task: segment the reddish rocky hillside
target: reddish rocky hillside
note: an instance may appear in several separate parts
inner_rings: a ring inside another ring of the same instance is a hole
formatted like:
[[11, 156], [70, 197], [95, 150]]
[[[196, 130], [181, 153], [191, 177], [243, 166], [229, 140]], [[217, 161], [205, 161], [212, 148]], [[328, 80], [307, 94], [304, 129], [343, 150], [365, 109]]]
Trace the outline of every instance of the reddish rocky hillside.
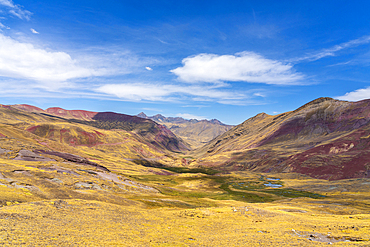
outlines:
[[263, 113], [249, 119], [212, 141], [202, 148], [195, 151], [193, 155], [198, 157], [197, 164], [216, 167], [227, 170], [250, 170], [262, 172], [298, 172], [313, 177], [333, 180], [338, 179], [370, 177], [370, 99], [357, 102], [349, 102], [336, 100], [329, 98], [319, 98], [293, 111], [273, 116]]
[[[174, 152], [180, 152], [189, 150], [189, 146], [164, 126], [160, 125], [149, 119], [145, 119], [135, 116], [110, 112], [96, 112], [81, 110], [67, 110], [57, 107], [48, 108], [45, 111], [37, 107], [23, 104], [10, 106], [19, 110], [49, 116], [55, 116], [73, 123], [83, 124], [107, 130], [121, 129], [127, 131], [131, 131], [138, 135], [138, 138], [142, 139], [141, 141], [149, 143], [160, 149], [165, 149]], [[62, 129], [57, 133], [65, 142], [74, 145], [82, 145], [82, 144], [90, 146], [99, 143], [101, 138], [99, 134], [95, 133], [87, 133], [77, 130], [77, 132], [72, 135], [70, 131]], [[48, 124], [44, 124], [42, 125], [32, 126], [29, 131], [39, 135], [53, 137], [55, 132], [54, 127]]]
[[53, 108], [48, 108], [46, 111], [47, 113], [61, 117], [68, 119], [78, 119], [82, 120], [91, 121], [93, 118], [98, 112], [94, 112], [82, 110], [67, 110], [57, 107], [51, 107]]
[[18, 104], [16, 105], [12, 105], [12, 107], [22, 111], [38, 113], [43, 113], [61, 117], [67, 119], [75, 119], [88, 121], [92, 121], [94, 116], [99, 112], [86, 111], [84, 110], [68, 110], [58, 107], [52, 107], [45, 110], [42, 109], [37, 107], [25, 104]]

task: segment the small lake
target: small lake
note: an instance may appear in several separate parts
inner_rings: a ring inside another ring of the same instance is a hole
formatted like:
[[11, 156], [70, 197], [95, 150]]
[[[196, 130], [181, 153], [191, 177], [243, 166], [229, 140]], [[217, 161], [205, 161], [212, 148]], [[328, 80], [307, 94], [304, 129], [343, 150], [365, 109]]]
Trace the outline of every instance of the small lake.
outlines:
[[277, 188], [281, 187], [283, 186], [279, 184], [265, 183], [267, 184], [263, 184], [268, 187]]

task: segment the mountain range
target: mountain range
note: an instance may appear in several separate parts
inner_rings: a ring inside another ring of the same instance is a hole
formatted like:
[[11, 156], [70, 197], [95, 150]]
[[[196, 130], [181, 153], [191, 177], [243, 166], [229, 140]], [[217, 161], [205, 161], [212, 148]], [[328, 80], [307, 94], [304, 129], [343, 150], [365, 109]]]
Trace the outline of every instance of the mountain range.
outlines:
[[[236, 171], [243, 170], [272, 173], [291, 172], [301, 173], [316, 178], [334, 180], [341, 179], [370, 177], [370, 100], [355, 102], [340, 101], [330, 98], [320, 98], [310, 102], [295, 110], [277, 115], [269, 115], [265, 113], [261, 113], [236, 126], [226, 125], [217, 120], [187, 120], [180, 117], [165, 117], [159, 114], [151, 117], [147, 116], [143, 113], [133, 116], [110, 112], [95, 112], [79, 110], [67, 110], [55, 107], [44, 110], [30, 105], [22, 105], [2, 106], [3, 122], [7, 119], [13, 119], [18, 115], [23, 115], [22, 121], [18, 117], [15, 126], [40, 137], [56, 141], [71, 146], [81, 146], [93, 147], [103, 144], [112, 144], [111, 138], [117, 143], [123, 143], [122, 139], [101, 134], [101, 130], [107, 130], [111, 133], [120, 133], [124, 131], [142, 145], [148, 146], [154, 152], [166, 153], [175, 159], [176, 153], [181, 153], [188, 158], [182, 158], [180, 164], [194, 168], [207, 168], [225, 171]], [[138, 149], [133, 149], [134, 156], [143, 164], [154, 167], [163, 166], [163, 160], [159, 156], [148, 158]], [[6, 136], [5, 132], [0, 131], [1, 136]], [[94, 129], [86, 130], [87, 126]]]
[[160, 124], [165, 126], [172, 131], [175, 135], [179, 137], [187, 143], [188, 143], [191, 148], [194, 149], [198, 148], [207, 143], [218, 136], [224, 133], [234, 126], [223, 124], [218, 119], [206, 120], [202, 120], [192, 119], [188, 120], [181, 117], [166, 117], [160, 114], [149, 117], [144, 113], [142, 112], [136, 116], [152, 120]]

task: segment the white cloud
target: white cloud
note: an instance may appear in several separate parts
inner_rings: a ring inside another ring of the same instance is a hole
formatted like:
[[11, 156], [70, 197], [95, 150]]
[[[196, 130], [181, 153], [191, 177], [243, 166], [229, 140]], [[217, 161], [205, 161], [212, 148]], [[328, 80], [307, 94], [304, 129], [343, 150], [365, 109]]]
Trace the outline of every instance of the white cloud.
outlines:
[[217, 83], [224, 81], [241, 81], [253, 83], [260, 83], [280, 85], [295, 85], [302, 84], [302, 80], [306, 78], [303, 74], [295, 72], [292, 65], [287, 63], [283, 63], [275, 60], [267, 59], [253, 52], [243, 52], [232, 55], [201, 54], [183, 59], [183, 66], [170, 71], [179, 77], [179, 79], [185, 82], [192, 83], [202, 82]]
[[4, 77], [30, 79], [41, 83], [40, 86], [52, 88], [58, 88], [62, 86], [62, 83], [70, 79], [80, 78], [99, 75], [99, 72], [93, 69], [85, 68], [78, 65], [76, 60], [72, 59], [70, 55], [64, 52], [54, 52], [36, 48], [32, 44], [26, 43], [22, 43], [15, 40], [0, 33], [0, 76]]
[[150, 71], [154, 70], [150, 67], [145, 67], [146, 70]]
[[32, 14], [30, 11], [24, 10], [23, 11], [23, 7], [17, 4], [14, 4], [12, 0], [0, 0], [0, 5], [6, 6], [6, 7], [10, 8], [9, 13], [23, 20], [24, 19], [29, 20]]
[[36, 30], [32, 28], [30, 29], [32, 33], [37, 34], [38, 34], [40, 33], [36, 31]]
[[0, 22], [0, 28], [5, 28], [7, 27]]
[[158, 112], [163, 112], [163, 109], [155, 108], [142, 108], [143, 111], [147, 111]]
[[82, 65], [87, 68], [91, 68], [99, 72], [100, 75], [111, 75], [116, 76], [129, 74], [137, 72], [142, 72], [142, 68], [147, 64], [159, 63], [157, 59], [144, 57], [140, 57], [133, 53], [127, 50], [124, 50], [120, 47], [112, 46], [114, 47], [90, 47], [80, 51], [76, 54], [78, 57], [78, 63]]
[[340, 100], [357, 101], [366, 99], [370, 99], [370, 87], [362, 89], [360, 89], [350, 92], [349, 92], [345, 94], [346, 95], [335, 97]]
[[152, 101], [159, 100], [163, 100], [162, 97], [167, 96], [171, 94], [171, 90], [166, 90], [166, 88], [160, 86], [149, 84], [126, 84], [107, 84], [99, 87], [95, 91], [117, 96], [118, 98], [122, 98], [135, 101], [148, 100]]
[[220, 89], [204, 86], [195, 86], [169, 85], [145, 83], [127, 83], [125, 84], [108, 84], [100, 86], [94, 90], [97, 92], [112, 95], [125, 100], [134, 101], [178, 101], [185, 97], [188, 101], [190, 96], [192, 101], [215, 101], [224, 103], [240, 101], [247, 97], [246, 95], [241, 93], [221, 90]]
[[87, 91], [82, 88], [78, 87], [73, 88], [73, 90], [68, 89], [64, 90], [52, 91], [46, 90], [42, 88], [37, 84], [31, 83], [27, 80], [18, 79], [0, 78], [0, 98], [16, 98], [20, 99], [25, 98], [39, 99], [44, 98], [54, 98], [52, 99], [61, 98], [65, 99], [70, 98], [87, 98], [105, 100], [117, 100], [110, 97], [105, 97], [100, 94], [95, 93]]
[[265, 97], [265, 95], [261, 93], [255, 93], [252, 95], [259, 97]]
[[0, 4], [4, 6], [11, 7], [9, 8], [14, 8], [15, 6], [12, 2], [11, 0], [0, 0]]
[[201, 120], [206, 119], [205, 117], [201, 116], [197, 116], [192, 114], [184, 113], [180, 113], [175, 116], [181, 117], [187, 119], [194, 119]]
[[335, 56], [335, 53], [339, 51], [344, 49], [361, 45], [370, 43], [370, 36], [363, 36], [363, 37], [346, 42], [332, 47], [327, 49], [323, 49], [322, 51], [298, 58], [296, 58], [289, 61], [293, 62], [297, 62], [305, 60], [314, 61], [318, 60], [325, 57], [331, 56]]

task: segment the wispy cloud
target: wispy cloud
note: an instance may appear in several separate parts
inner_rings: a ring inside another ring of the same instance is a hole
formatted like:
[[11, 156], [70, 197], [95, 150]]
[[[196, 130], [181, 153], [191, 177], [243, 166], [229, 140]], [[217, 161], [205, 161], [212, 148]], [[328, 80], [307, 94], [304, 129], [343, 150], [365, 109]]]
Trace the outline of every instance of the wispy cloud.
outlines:
[[30, 29], [32, 33], [37, 34], [38, 34], [40, 33], [36, 31], [36, 30], [32, 28]]
[[248, 25], [239, 27], [239, 32], [244, 34], [248, 36], [256, 37], [260, 39], [269, 38], [274, 38], [278, 33], [282, 31], [282, 28], [279, 27], [273, 24], [261, 24], [257, 22], [255, 22]]
[[211, 101], [222, 102], [225, 104], [238, 101], [240, 105], [247, 95], [239, 92], [231, 91], [227, 91], [220, 89], [207, 86], [181, 85], [162, 84], [144, 83], [127, 83], [123, 84], [107, 84], [96, 88], [94, 91], [115, 96], [122, 99], [130, 101], [158, 101], [169, 102], [190, 101]]
[[29, 20], [32, 14], [30, 11], [24, 10], [22, 6], [17, 4], [14, 4], [12, 0], [0, 0], [0, 5], [2, 5], [8, 8], [9, 9], [9, 13], [23, 20], [24, 19]]
[[7, 28], [5, 29], [9, 29], [9, 28], [0, 22], [0, 29]]
[[6, 6], [7, 7], [14, 8], [15, 6], [11, 0], [0, 0], [0, 5]]
[[254, 93], [253, 95], [259, 97], [265, 97], [265, 95], [261, 93], [257, 92], [258, 93]]
[[147, 108], [142, 108], [143, 111], [160, 112], [163, 112], [163, 109], [155, 108], [149, 108], [145, 107]]
[[170, 71], [179, 77], [180, 80], [188, 83], [197, 83], [201, 82], [216, 83], [224, 81], [240, 81], [252, 83], [261, 83], [279, 85], [297, 85], [302, 84], [305, 77], [303, 74], [294, 71], [293, 67], [291, 64], [265, 58], [262, 56], [253, 52], [243, 52], [233, 55], [201, 54], [183, 59], [183, 66]]
[[352, 60], [350, 61], [342, 62], [334, 64], [328, 65], [327, 66], [327, 67], [331, 67], [340, 66], [353, 64], [355, 62]]
[[180, 113], [175, 116], [181, 117], [187, 119], [193, 119], [202, 120], [207, 118], [203, 116], [192, 115], [194, 114], [192, 114], [184, 113]]
[[150, 71], [154, 70], [150, 67], [145, 67], [146, 70]]
[[321, 50], [321, 51], [297, 58], [292, 59], [287, 61], [292, 62], [298, 62], [307, 60], [308, 61], [315, 61], [325, 57], [331, 56], [335, 56], [337, 52], [341, 51], [341, 50], [361, 45], [370, 43], [370, 36], [363, 36], [363, 37], [356, 39], [337, 45], [334, 46], [330, 48]]
[[366, 99], [370, 99], [370, 87], [366, 87], [368, 88], [359, 89], [351, 92], [349, 92], [342, 96], [334, 97], [340, 100], [357, 101]]

